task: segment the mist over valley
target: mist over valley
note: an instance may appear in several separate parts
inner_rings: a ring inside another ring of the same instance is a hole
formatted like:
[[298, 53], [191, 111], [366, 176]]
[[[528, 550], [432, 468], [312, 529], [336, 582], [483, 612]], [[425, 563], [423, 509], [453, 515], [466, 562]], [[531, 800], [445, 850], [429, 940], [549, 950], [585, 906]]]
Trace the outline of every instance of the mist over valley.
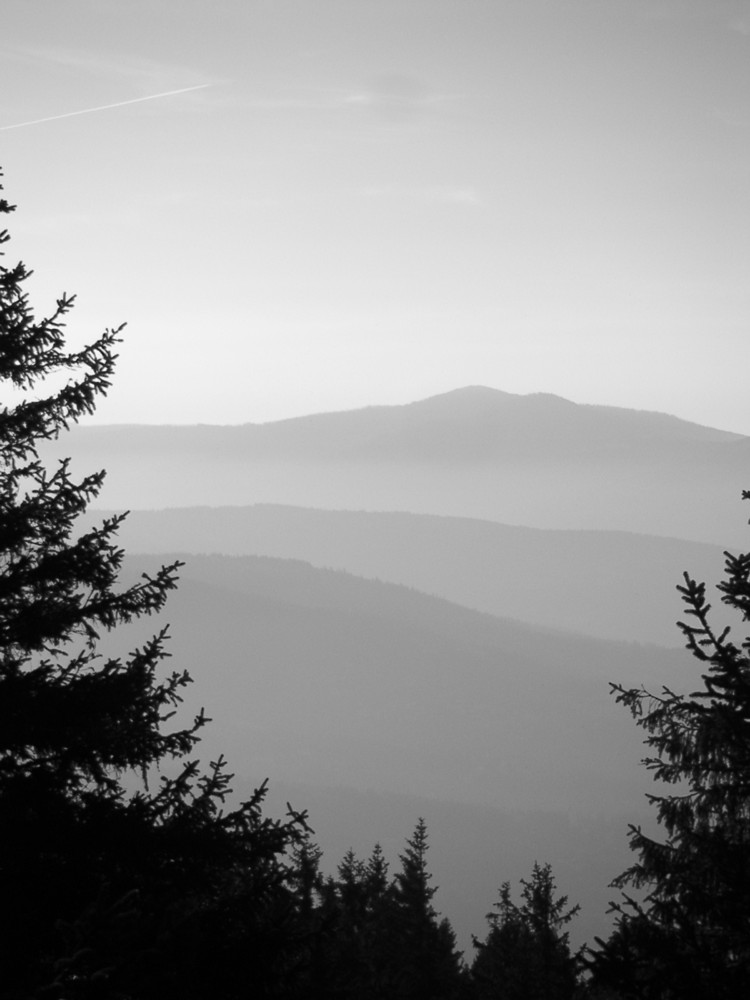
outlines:
[[[611, 696], [609, 683], [690, 689], [699, 677], [675, 625], [683, 610], [676, 588], [685, 570], [710, 583], [720, 577], [723, 558], [719, 535], [742, 537], [736, 458], [749, 439], [656, 414], [572, 404], [555, 396], [522, 397], [474, 386], [405, 407], [382, 407], [239, 427], [79, 427], [72, 433], [74, 462], [107, 466], [106, 505], [86, 515], [91, 525], [116, 510], [120, 494], [133, 508], [119, 531], [130, 575], [182, 558], [181, 581], [161, 620], [169, 623], [173, 661], [194, 677], [186, 710], [204, 707], [213, 721], [203, 740], [202, 755], [228, 755], [240, 790], [270, 778], [272, 801], [306, 808], [331, 864], [350, 846], [366, 856], [377, 839], [392, 844], [408, 814], [427, 816], [435, 845], [435, 871], [442, 902], [466, 948], [492, 899], [480, 886], [492, 870], [499, 881], [521, 877], [535, 859], [553, 862], [567, 892], [584, 905], [575, 940], [605, 932], [609, 881], [628, 863], [627, 823], [649, 821], [645, 797], [651, 782], [638, 763], [644, 752], [632, 718]], [[719, 492], [737, 527], [715, 516]], [[522, 523], [502, 523], [502, 513], [511, 509]], [[475, 845], [468, 864], [465, 847], [469, 828]], [[144, 638], [154, 622], [140, 623]]]

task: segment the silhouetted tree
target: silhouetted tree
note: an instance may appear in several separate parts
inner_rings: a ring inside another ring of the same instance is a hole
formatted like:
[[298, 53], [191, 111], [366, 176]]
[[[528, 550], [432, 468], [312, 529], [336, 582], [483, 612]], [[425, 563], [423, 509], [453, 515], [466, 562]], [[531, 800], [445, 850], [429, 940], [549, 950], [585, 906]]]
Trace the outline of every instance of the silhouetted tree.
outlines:
[[557, 897], [555, 881], [549, 864], [542, 866], [534, 863], [530, 880], [522, 880], [521, 905], [514, 904], [509, 881], [502, 885], [493, 912], [486, 916], [491, 928], [484, 941], [473, 938], [477, 953], [471, 968], [471, 977], [476, 997], [482, 1000], [505, 998], [509, 1000], [570, 1000], [577, 989], [579, 957], [571, 953], [568, 933], [563, 929], [579, 911], [578, 905], [568, 909], [568, 896]]
[[389, 901], [392, 890], [388, 882], [388, 866], [378, 845], [366, 863], [351, 850], [347, 851], [337, 868], [336, 877], [325, 880], [320, 893], [320, 924], [322, 931], [318, 944], [324, 955], [322, 966], [326, 974], [318, 979], [326, 983], [325, 996], [334, 1000], [371, 1000], [390, 996], [390, 944]]
[[388, 893], [388, 874], [389, 868], [380, 843], [376, 843], [371, 855], [366, 864], [365, 875], [370, 909], [375, 909]]
[[401, 866], [394, 876], [393, 889], [392, 916], [390, 922], [391, 952], [399, 977], [399, 991], [396, 995], [421, 1000], [436, 1000], [458, 996], [463, 981], [461, 957], [456, 948], [455, 934], [446, 918], [441, 920], [431, 904], [437, 888], [430, 885], [432, 877], [427, 864], [428, 840], [426, 822], [420, 818], [400, 860]]
[[324, 890], [325, 879], [320, 867], [323, 853], [319, 846], [315, 844], [308, 833], [293, 846], [291, 853], [290, 884], [298, 902], [301, 915], [306, 918], [311, 917], [319, 907]]
[[365, 863], [350, 849], [345, 854], [337, 869], [337, 877], [329, 883], [335, 899], [335, 914], [334, 933], [331, 940], [328, 955], [331, 972], [331, 996], [345, 998], [366, 997], [369, 991], [370, 969], [368, 965], [368, 955], [373, 948], [368, 909], [368, 892]]
[[292, 848], [289, 875], [289, 884], [293, 893], [297, 918], [297, 961], [292, 973], [286, 974], [285, 996], [311, 998], [332, 996], [330, 951], [336, 908], [328, 884], [321, 869], [323, 852], [308, 833]]
[[[664, 688], [661, 694], [614, 685], [618, 700], [628, 707], [647, 736], [645, 741], [654, 753], [643, 762], [655, 778], [674, 789], [648, 796], [667, 835], [664, 841], [653, 840], [639, 827], [630, 827], [630, 846], [639, 859], [612, 884], [619, 888], [632, 887], [645, 893], [640, 901], [624, 891], [614, 932], [606, 943], [601, 941], [592, 961], [593, 982], [617, 990], [622, 997], [672, 999], [734, 998], [750, 995], [750, 637], [738, 645], [730, 639], [730, 629], [714, 630], [704, 588], [686, 573], [680, 589], [689, 621], [679, 623], [691, 654], [707, 666], [700, 689], [686, 696]], [[725, 576], [718, 585], [723, 601], [746, 621], [750, 618], [750, 554], [734, 556], [726, 552]]]
[[427, 835], [425, 824], [421, 819], [401, 858], [401, 868], [391, 880], [381, 846], [377, 843], [368, 860], [363, 862], [352, 850], [347, 851], [337, 868], [336, 875], [324, 880], [316, 894], [317, 903], [313, 910], [313, 923], [319, 933], [311, 941], [310, 953], [313, 958], [307, 977], [308, 990], [305, 996], [325, 996], [327, 1000], [392, 1000], [428, 997], [437, 1000], [459, 998], [465, 972], [455, 947], [455, 938], [447, 920], [440, 920], [430, 904], [435, 891], [429, 884], [431, 877], [426, 865]]
[[[80, 351], [67, 348], [63, 325], [74, 298], [63, 294], [48, 318], [36, 319], [23, 286], [30, 272], [20, 263], [0, 269], [0, 380], [9, 394], [0, 412], [0, 921], [0, 994], [8, 998], [140, 997], [228, 997], [277, 987], [294, 949], [293, 907], [283, 855], [305, 822], [300, 815], [282, 823], [262, 817], [263, 786], [241, 808], [223, 812], [230, 781], [221, 759], [204, 772], [189, 758], [205, 720], [201, 713], [184, 727], [172, 723], [189, 677], [184, 672], [160, 673], [167, 653], [165, 630], [122, 659], [99, 654], [100, 633], [161, 610], [176, 581], [177, 563], [126, 588], [117, 587], [123, 553], [115, 539], [122, 517], [106, 518], [98, 528], [76, 532], [76, 520], [101, 490], [104, 472], [74, 479], [68, 459], [47, 470], [40, 459], [39, 444], [53, 439], [93, 408], [110, 384], [122, 327], [111, 329]], [[175, 763], [150, 789], [148, 779], [159, 765]], [[14, 209], [1, 199], [0, 214]]]

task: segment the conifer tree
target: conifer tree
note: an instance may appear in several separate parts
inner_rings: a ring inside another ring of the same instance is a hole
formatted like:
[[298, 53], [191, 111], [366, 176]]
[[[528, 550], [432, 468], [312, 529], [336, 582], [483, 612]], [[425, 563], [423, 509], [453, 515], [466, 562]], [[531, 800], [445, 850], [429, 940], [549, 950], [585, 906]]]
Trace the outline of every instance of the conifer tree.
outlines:
[[301, 915], [307, 919], [311, 919], [316, 910], [320, 905], [324, 890], [324, 878], [320, 868], [323, 853], [319, 846], [313, 841], [310, 835], [306, 834], [299, 842], [295, 844], [291, 852], [290, 882], [299, 906]]
[[391, 880], [381, 845], [376, 844], [368, 860], [363, 862], [352, 850], [347, 851], [337, 869], [336, 877], [327, 880], [320, 893], [325, 955], [324, 966], [325, 994], [327, 1000], [452, 1000], [459, 997], [463, 979], [463, 970], [453, 932], [447, 920], [440, 920], [430, 903], [434, 893], [426, 859], [428, 846], [426, 825], [421, 819], [401, 858], [401, 868]]
[[[0, 920], [4, 928], [0, 957], [0, 994], [5, 998], [147, 997], [207, 996], [209, 980], [228, 998], [241, 980], [262, 990], [276, 975], [293, 931], [285, 927], [286, 869], [281, 857], [304, 824], [304, 816], [277, 823], [262, 817], [263, 786], [241, 808], [223, 812], [230, 778], [221, 759], [204, 772], [190, 756], [205, 720], [202, 713], [182, 727], [174, 719], [189, 677], [180, 671], [165, 673], [166, 630], [120, 659], [99, 654], [100, 634], [161, 610], [176, 583], [177, 563], [124, 588], [117, 585], [123, 554], [115, 539], [122, 517], [112, 517], [90, 530], [77, 530], [76, 521], [102, 489], [103, 471], [75, 479], [67, 459], [48, 470], [39, 457], [39, 445], [60, 435], [94, 407], [111, 383], [122, 327], [110, 329], [79, 351], [68, 348], [64, 326], [75, 298], [62, 294], [48, 318], [36, 319], [23, 286], [30, 274], [22, 262], [9, 267], [0, 265], [0, 383], [6, 392], [0, 408]], [[173, 773], [148, 786], [156, 767], [171, 760]], [[15, 209], [0, 198], [0, 215]]]
[[490, 929], [484, 941], [473, 938], [477, 953], [471, 968], [471, 977], [478, 1000], [491, 1000], [501, 997], [511, 1000], [570, 1000], [577, 989], [579, 957], [570, 951], [568, 932], [563, 929], [579, 911], [578, 905], [568, 909], [568, 896], [557, 897], [555, 880], [550, 865], [534, 863], [530, 880], [522, 880], [521, 906], [514, 903], [509, 882], [502, 884], [493, 912], [486, 916]]
[[294, 967], [286, 977], [285, 990], [288, 997], [321, 997], [331, 995], [331, 967], [330, 956], [331, 929], [335, 907], [330, 888], [330, 880], [326, 880], [321, 870], [322, 851], [307, 832], [293, 848], [291, 854], [289, 881], [297, 917], [299, 946]]
[[365, 863], [349, 848], [337, 868], [337, 878], [333, 881], [336, 903], [336, 916], [329, 957], [335, 985], [332, 995], [349, 998], [368, 997], [370, 988], [370, 970], [368, 959], [374, 947], [368, 916], [368, 891]]
[[367, 888], [368, 906], [371, 913], [377, 909], [387, 895], [389, 886], [388, 877], [389, 866], [380, 843], [376, 843], [365, 867], [365, 879]]
[[426, 822], [420, 818], [400, 860], [401, 868], [395, 875], [393, 884], [392, 953], [401, 984], [402, 995], [417, 1000], [438, 1000], [459, 995], [463, 982], [461, 957], [456, 947], [455, 935], [447, 919], [440, 919], [431, 902], [437, 890], [430, 883], [432, 879], [427, 860], [429, 846]]
[[[639, 857], [613, 884], [621, 889], [631, 888], [614, 907], [618, 917], [614, 932], [592, 957], [593, 983], [615, 989], [624, 997], [697, 1000], [750, 996], [750, 637], [735, 643], [728, 627], [716, 630], [704, 587], [686, 573], [680, 589], [688, 621], [678, 623], [690, 652], [704, 667], [700, 688], [687, 695], [664, 688], [660, 694], [614, 685], [618, 700], [628, 708], [647, 735], [645, 741], [652, 753], [643, 763], [666, 789], [648, 797], [667, 836], [662, 840], [652, 838], [639, 827], [630, 827], [630, 847]], [[725, 577], [718, 587], [724, 603], [746, 621], [750, 618], [750, 554], [736, 555], [726, 552]], [[631, 889], [641, 890], [641, 898], [635, 898]]]

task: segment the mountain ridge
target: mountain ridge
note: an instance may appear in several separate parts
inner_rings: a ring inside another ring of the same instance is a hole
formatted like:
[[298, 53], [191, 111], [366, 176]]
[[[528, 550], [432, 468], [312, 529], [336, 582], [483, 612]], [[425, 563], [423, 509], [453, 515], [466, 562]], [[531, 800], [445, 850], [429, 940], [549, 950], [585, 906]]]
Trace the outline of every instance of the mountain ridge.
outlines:
[[[711, 585], [720, 575], [724, 557], [720, 546], [621, 532], [542, 529], [474, 519], [422, 514], [317, 509], [267, 504], [248, 506], [204, 507], [132, 512], [120, 528], [120, 538], [127, 551], [150, 553], [176, 551], [198, 555], [249, 555], [301, 560], [321, 569], [343, 570], [357, 576], [402, 585], [486, 613], [603, 638], [655, 642], [672, 648], [683, 643], [674, 623], [682, 611], [676, 588], [685, 570], [706, 583], [713, 602], [719, 600]], [[91, 523], [113, 512], [91, 511]]]
[[[180, 584], [159, 621], [170, 622], [170, 651], [195, 680], [184, 711], [203, 705], [217, 724], [205, 738], [204, 752], [219, 752], [218, 739], [234, 761], [247, 754], [280, 780], [335, 779], [343, 784], [528, 808], [582, 809], [584, 813], [619, 812], [643, 780], [638, 768], [640, 740], [630, 720], [610, 695], [608, 681], [655, 687], [689, 685], [694, 668], [686, 652], [562, 633], [487, 615], [395, 585], [356, 579], [289, 560], [217, 556], [192, 558], [181, 574]], [[155, 570], [163, 557], [128, 556], [127, 575]], [[130, 634], [152, 634], [156, 623], [144, 622]]]
[[405, 404], [316, 413], [263, 423], [175, 425], [78, 425], [72, 429], [71, 440], [76, 447], [94, 447], [105, 443], [112, 452], [127, 455], [137, 449], [147, 455], [166, 450], [172, 454], [183, 453], [212, 460], [327, 462], [361, 463], [408, 462], [424, 465], [454, 463], [459, 465], [509, 463], [514, 466], [544, 462], [590, 465], [602, 462], [650, 463], [659, 465], [685, 459], [713, 463], [725, 461], [725, 447], [750, 442], [750, 438], [690, 422], [666, 413], [576, 403], [548, 393], [517, 395], [476, 385]]
[[[606, 925], [607, 882], [628, 863], [627, 823], [647, 820], [644, 795], [651, 783], [638, 762], [644, 751], [636, 727], [609, 692], [608, 680], [658, 686], [693, 684], [688, 653], [557, 634], [482, 615], [393, 585], [351, 579], [285, 559], [209, 557], [191, 559], [161, 616], [125, 626], [135, 643], [170, 622], [169, 654], [194, 677], [181, 710], [189, 716], [202, 705], [212, 719], [199, 748], [204, 761], [226, 754], [234, 771], [233, 787], [241, 799], [269, 776], [273, 808], [283, 815], [285, 801], [310, 810], [310, 821], [329, 865], [335, 865], [349, 846], [366, 852], [380, 839], [390, 854], [398, 851], [419, 815], [427, 817], [441, 897], [468, 948], [502, 880], [526, 877], [536, 855], [554, 863], [587, 911], [575, 929], [589, 939]], [[135, 580], [172, 556], [126, 556], [123, 577]], [[121, 646], [122, 634], [103, 643]], [[602, 877], [584, 879], [594, 869]]]
[[664, 414], [574, 404], [550, 395], [514, 396], [484, 387], [469, 387], [412, 404], [321, 414], [258, 425], [176, 427], [137, 425], [75, 426], [66, 437], [64, 454], [58, 441], [41, 448], [43, 459], [71, 455], [73, 471], [108, 470], [100, 501], [104, 507], [156, 508], [267, 503], [333, 509], [395, 511], [456, 516], [550, 528], [623, 530], [734, 545], [737, 538], [736, 502], [748, 484], [743, 471], [750, 466], [750, 438], [695, 425]]
[[548, 392], [514, 393], [492, 387], [477, 384], [464, 386], [401, 404], [373, 404], [336, 410], [325, 410], [267, 421], [246, 421], [231, 424], [197, 423], [143, 423], [123, 422], [103, 424], [87, 422], [84, 426], [89, 429], [99, 428], [146, 429], [162, 428], [171, 430], [215, 428], [223, 430], [288, 426], [311, 420], [329, 421], [333, 418], [349, 418], [356, 414], [413, 412], [423, 409], [453, 408], [490, 405], [518, 405], [521, 400], [526, 405], [550, 405], [568, 410], [596, 411], [602, 413], [630, 414], [669, 422], [672, 426], [679, 425], [726, 440], [750, 440], [747, 435], [706, 425], [662, 411], [594, 403], [578, 403], [557, 394]]

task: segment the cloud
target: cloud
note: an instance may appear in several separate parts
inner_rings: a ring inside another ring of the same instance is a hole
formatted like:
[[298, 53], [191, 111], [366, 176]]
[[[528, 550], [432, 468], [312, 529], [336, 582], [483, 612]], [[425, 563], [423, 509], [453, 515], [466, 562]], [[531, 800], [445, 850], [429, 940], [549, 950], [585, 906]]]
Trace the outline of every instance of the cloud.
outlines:
[[250, 110], [271, 111], [299, 110], [326, 111], [337, 109], [340, 105], [340, 100], [336, 98], [318, 99], [299, 96], [301, 97], [252, 97], [241, 100], [241, 106]]
[[[41, 79], [48, 80], [48, 89], [54, 96], [57, 106], [63, 99], [63, 94], [68, 93], [68, 104], [74, 106], [71, 111], [26, 118], [22, 121], [0, 126], [0, 130], [25, 127], [51, 121], [184, 94], [197, 94], [224, 81], [201, 74], [186, 68], [164, 63], [127, 52], [114, 54], [79, 50], [75, 48], [47, 46], [8, 46], [1, 49], [3, 57], [23, 63]], [[98, 103], [75, 108], [81, 102], [82, 85], [89, 99], [95, 93], [100, 99]], [[119, 100], [111, 99], [122, 92], [137, 95]], [[65, 86], [72, 81], [75, 85], [74, 90]], [[185, 108], [184, 100], [179, 106]]]
[[43, 46], [18, 46], [4, 51], [16, 58], [49, 71], [51, 67], [70, 72], [79, 79], [84, 76], [93, 76], [108, 80], [124, 81], [136, 89], [147, 92], [159, 92], [169, 90], [180, 80], [193, 85], [205, 84], [212, 81], [186, 67], [161, 62], [130, 52], [109, 53], [65, 47]]
[[452, 187], [454, 186], [439, 186], [426, 189], [425, 196], [428, 200], [440, 203], [448, 204], [463, 205], [471, 207], [483, 205], [483, 201], [476, 191], [472, 187], [466, 186]]
[[729, 26], [728, 24], [730, 30], [741, 34], [747, 37], [750, 37], [750, 16], [743, 16], [730, 21]]
[[347, 95], [343, 100], [344, 105], [354, 109], [362, 109], [386, 124], [401, 124], [413, 122], [433, 113], [435, 109], [451, 99], [445, 95], [430, 93], [418, 78], [409, 74], [382, 74], [375, 77], [364, 87]]
[[448, 205], [463, 206], [471, 208], [483, 206], [484, 202], [477, 190], [469, 185], [432, 185], [424, 187], [407, 188], [388, 185], [371, 185], [361, 190], [361, 196], [370, 199], [378, 198]]
[[449, 99], [443, 96], [427, 94], [416, 80], [406, 77], [390, 76], [386, 78], [378, 78], [377, 84], [350, 91], [315, 88], [294, 94], [257, 95], [248, 97], [242, 101], [244, 107], [261, 110], [305, 110], [329, 112], [357, 111], [385, 122], [400, 123], [420, 118]]

